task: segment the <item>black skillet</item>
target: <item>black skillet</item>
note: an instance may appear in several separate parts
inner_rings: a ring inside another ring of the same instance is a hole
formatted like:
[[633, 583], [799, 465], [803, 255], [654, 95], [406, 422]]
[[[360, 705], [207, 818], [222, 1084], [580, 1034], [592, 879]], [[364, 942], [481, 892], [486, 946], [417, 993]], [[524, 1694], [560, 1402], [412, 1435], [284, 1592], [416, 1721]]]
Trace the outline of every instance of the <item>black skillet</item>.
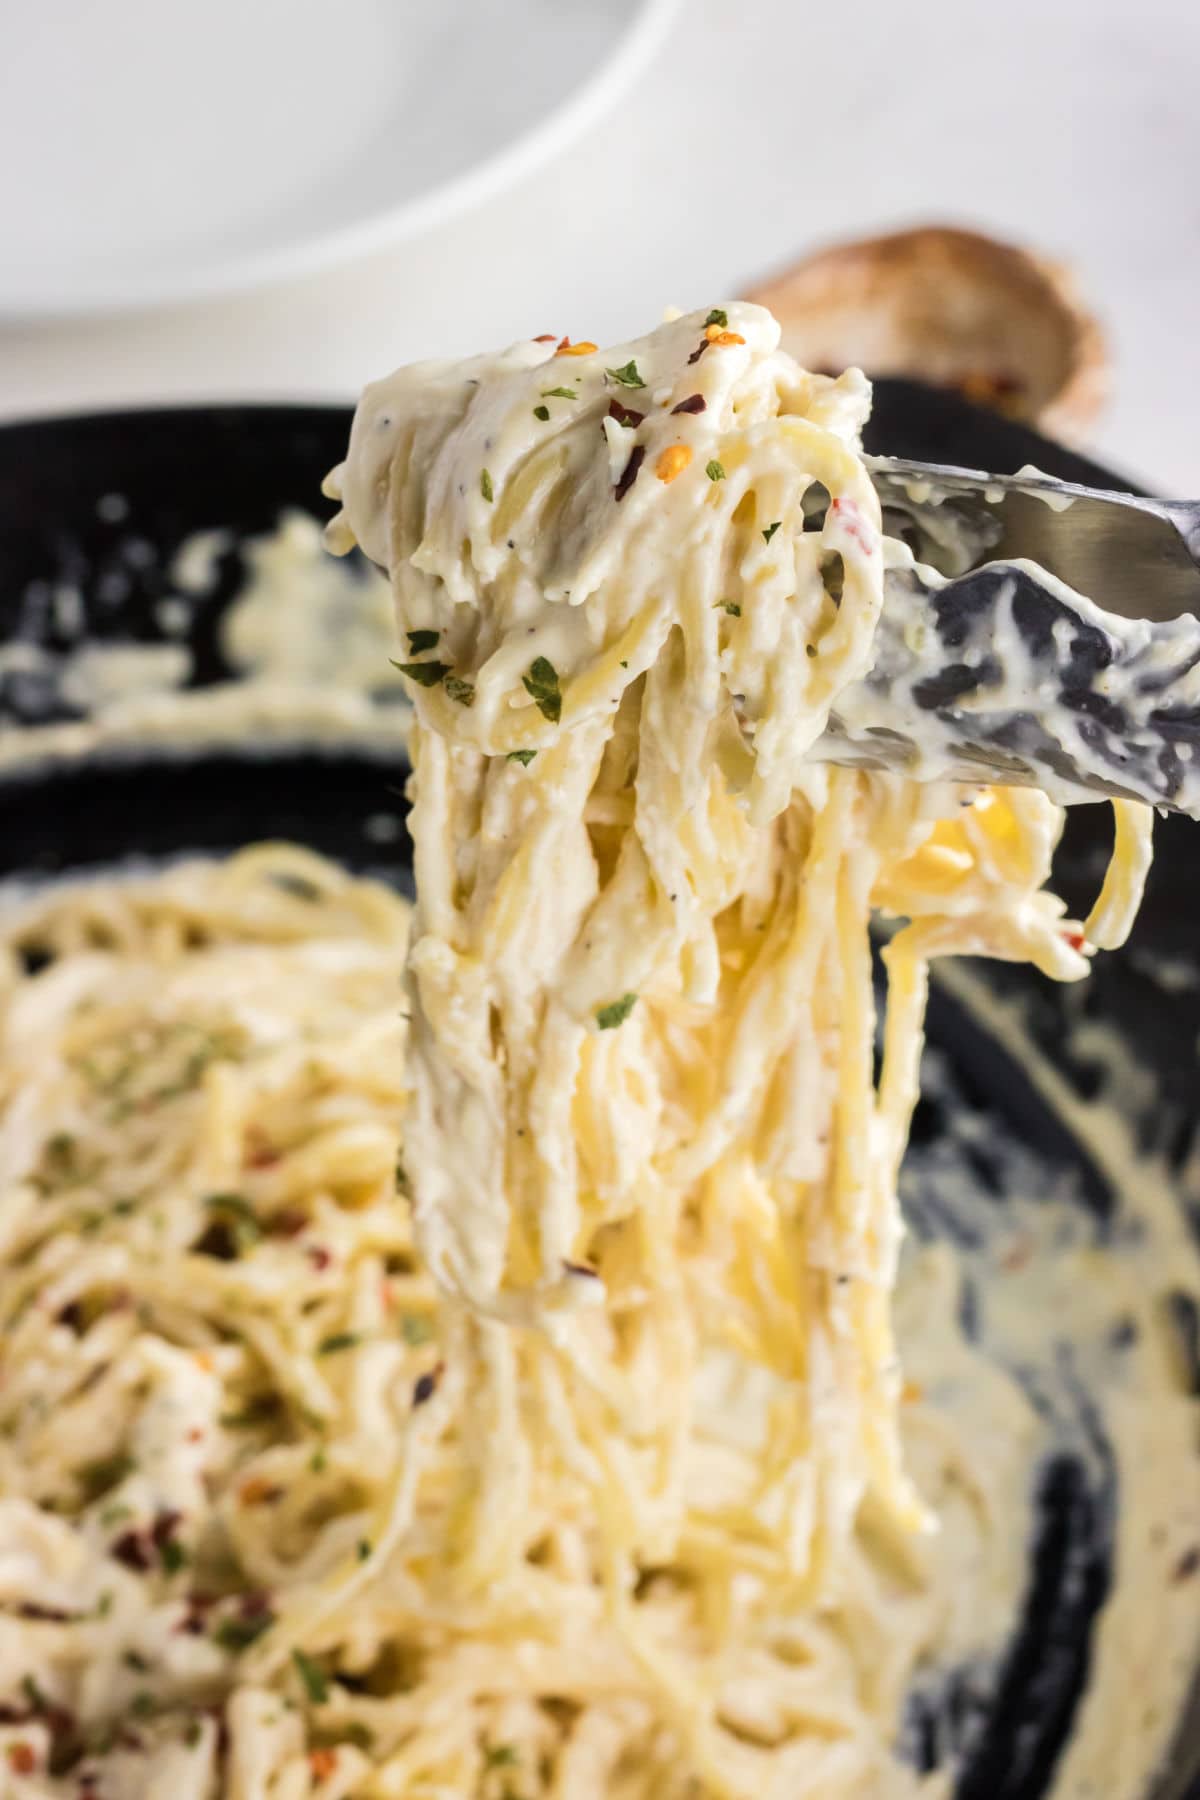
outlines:
[[[216, 626], [240, 579], [239, 541], [270, 529], [285, 507], [319, 508], [319, 480], [344, 451], [350, 413], [335, 407], [236, 407], [154, 411], [20, 424], [0, 429], [0, 635], [60, 647], [50, 589], [67, 582], [82, 595], [89, 638], [98, 641], [160, 641], [154, 604], [173, 589], [167, 568], [181, 541], [200, 529], [229, 527], [234, 539], [212, 591], [194, 601], [189, 632], [196, 686], [226, 676]], [[366, 829], [370, 815], [399, 809], [400, 767], [360, 750], [294, 748], [263, 755], [229, 749], [180, 759], [146, 751], [0, 778], [0, 875], [77, 871], [137, 853], [155, 858], [187, 850], [223, 851], [260, 837], [293, 837], [349, 864], [407, 881], [406, 843], [382, 850]], [[1086, 1457], [1061, 1456], [1043, 1471], [1038, 1497], [1039, 1528], [1021, 1620], [999, 1674], [946, 1671], [913, 1696], [903, 1733], [906, 1753], [927, 1769], [952, 1756], [960, 1766], [956, 1800], [1036, 1800], [1046, 1793], [1087, 1677], [1093, 1624], [1109, 1583], [1116, 1482], [1102, 1442]], [[945, 1051], [937, 1099], [923, 1101], [914, 1126], [913, 1166], [947, 1140], [947, 1108], [991, 1114], [1001, 1136], [1026, 1145], [1048, 1171], [1073, 1168], [1082, 1200], [1102, 1223], [1112, 1200], [1101, 1177], [1039, 1100], [1019, 1066], [935, 990], [929, 1042]], [[904, 457], [1012, 472], [1028, 462], [1062, 478], [1099, 486], [1121, 485], [1110, 473], [1031, 432], [918, 383], [878, 382], [867, 447]], [[1114, 1020], [1157, 1081], [1158, 1103], [1141, 1125], [1144, 1142], [1182, 1166], [1194, 1138], [1200, 989], [1189, 987], [1166, 1003], [1132, 956], [1099, 958], [1085, 1000], [1090, 1012]], [[1194, 898], [1200, 887], [1200, 827], [1173, 816], [1159, 824], [1158, 857], [1135, 941], [1192, 961], [1200, 957]], [[1029, 997], [1035, 1034], [1083, 1094], [1094, 1086], [1096, 1072], [1064, 1048], [1064, 994], [1025, 970], [980, 971]], [[1094, 894], [1105, 851], [1105, 808], [1082, 808], [1073, 815], [1058, 880], [1068, 896]], [[1200, 1711], [1187, 1722], [1153, 1800], [1200, 1800]], [[43, 723], [66, 716], [54, 694], [11, 672], [0, 674], [0, 723]], [[965, 1171], [977, 1204], [1003, 1203], [1006, 1167], [983, 1162]], [[1181, 1301], [1179, 1325], [1200, 1393], [1200, 1329]], [[917, 1216], [917, 1234], [959, 1230], [963, 1221]]]

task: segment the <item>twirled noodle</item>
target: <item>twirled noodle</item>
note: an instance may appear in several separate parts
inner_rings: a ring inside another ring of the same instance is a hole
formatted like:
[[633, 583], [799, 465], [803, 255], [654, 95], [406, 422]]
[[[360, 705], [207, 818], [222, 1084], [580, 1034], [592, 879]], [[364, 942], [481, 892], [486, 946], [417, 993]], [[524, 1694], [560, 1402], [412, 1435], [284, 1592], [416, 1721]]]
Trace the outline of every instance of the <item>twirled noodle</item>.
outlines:
[[[105, 1800], [378, 1796], [664, 1800], [945, 1794], [949, 1772], [919, 1778], [892, 1750], [905, 1689], [953, 1618], [964, 1656], [991, 1642], [948, 1593], [898, 1443], [900, 1384], [889, 1311], [900, 1229], [895, 1180], [915, 1096], [928, 957], [964, 951], [1031, 960], [1058, 979], [1086, 972], [1084, 932], [1043, 887], [1063, 815], [1038, 792], [920, 786], [804, 760], [840, 688], [867, 668], [883, 590], [878, 510], [856, 448], [866, 384], [805, 375], [780, 353], [767, 315], [735, 307], [602, 356], [531, 344], [477, 363], [411, 371], [367, 395], [340, 483], [353, 533], [392, 571], [419, 716], [414, 746], [415, 917], [397, 897], [290, 847], [43, 894], [7, 919], [0, 1143], [0, 1311], [5, 1337], [0, 1413], [0, 1741], [18, 1794], [76, 1795], [80, 1770], [100, 1774]], [[917, 1402], [906, 1407], [909, 1446], [929, 1443], [923, 1499], [983, 1542], [991, 1528], [970, 1457]], [[1095, 936], [1118, 937], [1144, 864], [1136, 815], [1123, 809]], [[879, 1074], [869, 922], [892, 918]], [[964, 1379], [1001, 1391], [983, 1359], [963, 1346]]]
[[[795, 1605], [837, 1598], [850, 1534], [865, 1502], [897, 1532], [924, 1522], [897, 1448], [899, 1377], [888, 1311], [900, 1232], [895, 1180], [915, 1094], [928, 957], [965, 951], [1030, 961], [1060, 980], [1085, 974], [1085, 936], [1044, 888], [1063, 813], [1039, 792], [932, 786], [805, 763], [840, 690], [867, 670], [884, 588], [879, 506], [857, 449], [869, 393], [861, 376], [811, 377], [778, 350], [778, 327], [758, 308], [684, 317], [617, 351], [536, 342], [468, 363], [410, 368], [367, 391], [330, 492], [343, 501], [333, 541], [357, 541], [391, 573], [417, 708], [412, 791], [418, 902], [407, 976], [413, 1017], [405, 1161], [420, 1248], [441, 1288], [466, 1308], [462, 1337], [475, 1365], [464, 1435], [479, 1447], [456, 1575], [464, 1593], [520, 1571], [520, 1520], [548, 1467], [587, 1494], [609, 1614], [712, 1791], [744, 1792], [715, 1701], [648, 1635], [629, 1599], [638, 1568], [666, 1562], [706, 1590], [706, 1609], [724, 1617], [762, 1550]], [[713, 1358], [728, 1363], [731, 1382], [772, 1381], [769, 1432], [749, 1465], [710, 1484], [700, 1383]], [[1149, 855], [1146, 811], [1119, 804], [1113, 865], [1091, 924], [1105, 944], [1127, 931]], [[871, 914], [906, 920], [883, 953], [891, 991], [875, 1084]], [[686, 1549], [697, 1512], [710, 1534], [698, 1563]]]

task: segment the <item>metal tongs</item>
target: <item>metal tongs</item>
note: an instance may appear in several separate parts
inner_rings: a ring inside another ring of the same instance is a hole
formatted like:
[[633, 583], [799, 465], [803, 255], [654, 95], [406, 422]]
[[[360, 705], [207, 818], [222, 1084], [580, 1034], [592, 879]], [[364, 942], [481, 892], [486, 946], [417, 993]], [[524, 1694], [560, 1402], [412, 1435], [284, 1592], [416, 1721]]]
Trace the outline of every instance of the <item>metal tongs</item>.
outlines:
[[871, 457], [867, 463], [883, 505], [885, 531], [908, 546], [888, 569], [872, 669], [842, 695], [814, 754], [828, 761], [899, 770], [921, 780], [942, 778], [1038, 785], [1062, 801], [1117, 795], [1200, 816], [1200, 503], [1162, 501], [1059, 482], [1032, 470], [1012, 476]]

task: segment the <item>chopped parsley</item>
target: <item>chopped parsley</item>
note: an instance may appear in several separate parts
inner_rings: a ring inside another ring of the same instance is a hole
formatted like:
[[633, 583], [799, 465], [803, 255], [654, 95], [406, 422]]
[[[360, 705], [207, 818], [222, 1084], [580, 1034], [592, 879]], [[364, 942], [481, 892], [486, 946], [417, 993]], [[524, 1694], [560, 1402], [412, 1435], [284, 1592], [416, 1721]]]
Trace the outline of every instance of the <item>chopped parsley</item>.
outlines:
[[363, 1562], [368, 1560], [372, 1552], [372, 1547], [370, 1541], [366, 1539], [362, 1539], [358, 1541], [357, 1548], [358, 1561]]
[[450, 671], [450, 665], [437, 661], [414, 663], [398, 663], [391, 659], [394, 667], [421, 686], [431, 688], [439, 684]]
[[716, 482], [725, 479], [725, 471], [722, 464], [717, 460], [713, 459], [706, 464], [706, 473], [711, 482]]
[[119, 1485], [135, 1468], [135, 1462], [127, 1453], [116, 1453], [110, 1456], [88, 1463], [77, 1472], [89, 1502], [99, 1499], [102, 1495]]
[[274, 1616], [269, 1610], [249, 1616], [236, 1616], [225, 1618], [218, 1623], [213, 1634], [214, 1641], [223, 1648], [235, 1654], [242, 1652], [266, 1632], [274, 1622]]
[[488, 1769], [495, 1769], [515, 1766], [520, 1758], [515, 1746], [509, 1743], [502, 1743], [484, 1748], [485, 1764]]
[[416, 656], [435, 647], [440, 636], [440, 630], [424, 629], [407, 632], [410, 655]]
[[762, 535], [765, 542], [769, 543], [774, 535], [780, 527], [782, 521], [778, 520], [771, 523], [768, 527], [764, 529]]
[[550, 412], [548, 407], [543, 404], [539, 404], [533, 408], [533, 415], [542, 422], [548, 421], [550, 417]]
[[578, 397], [577, 392], [562, 386], [542, 391], [543, 398], [560, 397], [570, 400], [574, 400]]
[[516, 762], [527, 768], [537, 755], [536, 750], [528, 749], [523, 749], [507, 753], [506, 760], [512, 762]]
[[723, 309], [715, 308], [710, 310], [704, 322], [705, 327], [715, 325], [723, 329], [727, 328], [728, 324], [727, 312]]
[[538, 656], [523, 679], [523, 685], [545, 717], [553, 723], [558, 723], [561, 717], [562, 700], [557, 671], [547, 658]]
[[184, 1743], [189, 1748], [194, 1748], [199, 1743], [202, 1733], [201, 1721], [193, 1719], [188, 1722], [184, 1735]]
[[449, 698], [469, 709], [474, 703], [475, 697], [475, 688], [474, 684], [456, 675], [448, 674], [445, 679], [444, 690]]
[[642, 388], [646, 385], [638, 370], [636, 361], [631, 359], [628, 363], [618, 368], [609, 368], [605, 370], [608, 378], [627, 388], [636, 389]]
[[328, 1682], [323, 1670], [298, 1647], [292, 1650], [292, 1660], [304, 1686], [309, 1699], [314, 1705], [322, 1705], [328, 1700], [329, 1694]]
[[329, 1336], [322, 1340], [317, 1347], [317, 1356], [323, 1356], [333, 1354], [355, 1347], [360, 1341], [360, 1333], [344, 1331]]
[[415, 1347], [429, 1341], [433, 1334], [430, 1322], [419, 1315], [405, 1313], [401, 1320], [401, 1333], [406, 1343]]
[[246, 1250], [262, 1238], [262, 1228], [252, 1204], [243, 1195], [233, 1192], [208, 1195], [203, 1203], [206, 1208], [221, 1217], [229, 1225], [238, 1253]]
[[21, 1687], [32, 1710], [36, 1713], [46, 1713], [49, 1709], [49, 1703], [33, 1675], [27, 1673], [22, 1678]]
[[721, 600], [716, 603], [716, 607], [734, 617], [741, 617], [741, 605], [729, 600]]
[[492, 479], [489, 472], [486, 468], [481, 471], [480, 484], [480, 491], [484, 500], [489, 503], [493, 502], [494, 496]]
[[176, 1574], [187, 1565], [188, 1557], [184, 1546], [171, 1538], [167, 1538], [159, 1545], [159, 1554], [164, 1572], [170, 1575]]
[[638, 997], [635, 992], [628, 992], [619, 999], [599, 1009], [595, 1015], [599, 1030], [606, 1030], [618, 1027], [630, 1016]]
[[323, 1444], [314, 1450], [309, 1462], [309, 1469], [311, 1473], [320, 1474], [326, 1471], [328, 1464], [327, 1454]]
[[130, 1704], [130, 1711], [133, 1716], [144, 1719], [152, 1718], [159, 1709], [159, 1704], [153, 1694], [145, 1690], [141, 1690], [132, 1697]]

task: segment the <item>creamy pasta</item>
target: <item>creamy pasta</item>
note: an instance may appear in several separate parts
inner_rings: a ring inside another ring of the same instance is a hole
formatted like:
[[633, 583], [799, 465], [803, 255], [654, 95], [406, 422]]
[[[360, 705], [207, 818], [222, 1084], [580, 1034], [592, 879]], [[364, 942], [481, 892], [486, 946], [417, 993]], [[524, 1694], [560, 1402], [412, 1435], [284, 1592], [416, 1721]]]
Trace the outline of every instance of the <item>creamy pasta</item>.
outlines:
[[[333, 532], [390, 570], [416, 718], [412, 741], [416, 907], [289, 847], [37, 897], [9, 920], [0, 1166], [0, 1301], [6, 1338], [0, 1404], [0, 1736], [17, 1793], [127, 1797], [477, 1796], [479, 1800], [945, 1795], [951, 1773], [917, 1774], [894, 1749], [904, 1692], [953, 1614], [929, 1534], [970, 1454], [943, 1446], [919, 1492], [900, 1447], [903, 1382], [890, 1322], [900, 1236], [896, 1180], [916, 1091], [928, 959], [963, 952], [1026, 960], [1067, 981], [1128, 928], [1148, 853], [1144, 810], [1121, 801], [1111, 873], [1091, 919], [1078, 924], [1045, 888], [1063, 812], [1040, 791], [927, 783], [810, 760], [840, 692], [869, 671], [891, 546], [857, 445], [869, 390], [799, 371], [761, 309], [734, 306], [680, 319], [618, 351], [539, 341], [470, 363], [410, 369], [368, 391], [357, 417]], [[886, 1005], [876, 1006], [871, 920], [885, 925]]]

